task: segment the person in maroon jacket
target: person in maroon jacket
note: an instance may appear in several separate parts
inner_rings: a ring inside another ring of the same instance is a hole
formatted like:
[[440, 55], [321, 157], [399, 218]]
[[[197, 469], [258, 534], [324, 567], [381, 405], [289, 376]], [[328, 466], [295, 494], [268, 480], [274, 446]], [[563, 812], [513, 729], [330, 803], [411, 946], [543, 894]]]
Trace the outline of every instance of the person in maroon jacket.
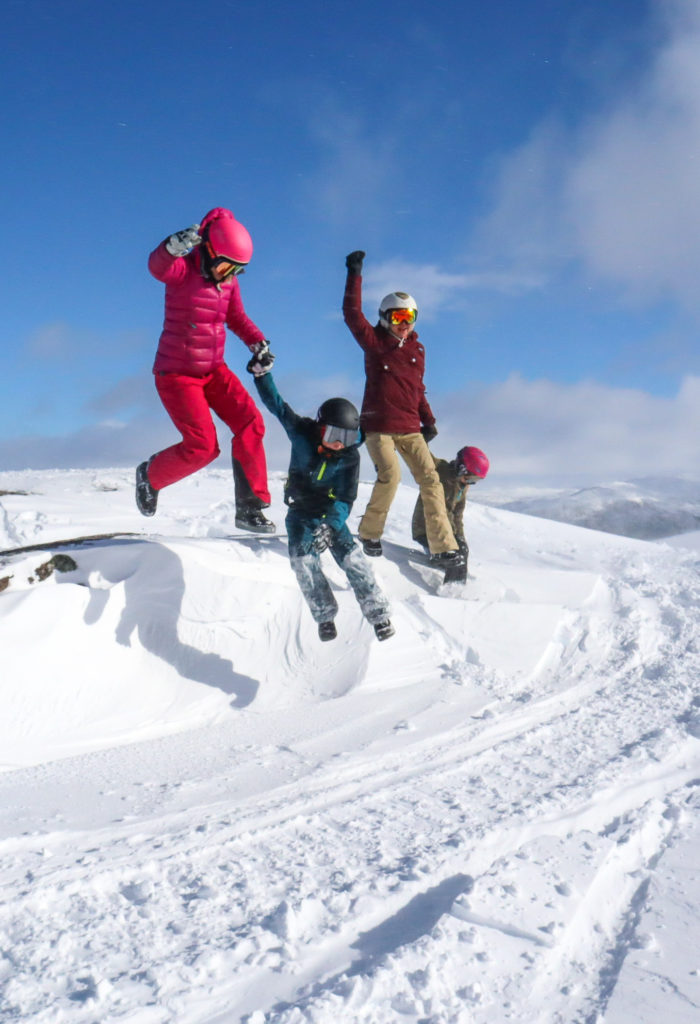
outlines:
[[462, 558], [447, 514], [443, 489], [427, 442], [437, 435], [434, 416], [426, 397], [424, 382], [425, 351], [413, 327], [417, 317], [416, 301], [405, 292], [395, 292], [383, 298], [379, 311], [379, 322], [373, 327], [362, 313], [362, 268], [365, 252], [355, 251], [346, 257], [347, 277], [343, 305], [344, 320], [364, 352], [366, 382], [361, 413], [361, 425], [366, 434], [366, 446], [376, 468], [377, 478], [358, 531], [365, 552], [372, 556], [382, 555], [381, 538], [389, 510], [400, 481], [399, 453], [407, 464], [419, 488], [425, 512], [426, 533], [432, 562], [451, 571], [451, 578], [458, 578]]
[[225, 208], [215, 208], [207, 213], [201, 223], [169, 236], [151, 253], [148, 264], [151, 274], [165, 285], [165, 317], [153, 368], [157, 391], [164, 406], [183, 439], [140, 464], [136, 472], [136, 503], [143, 515], [152, 516], [156, 510], [159, 491], [211, 463], [220, 452], [211, 410], [232, 430], [232, 459], [236, 508], [236, 527], [268, 534], [276, 528], [261, 512], [270, 505], [265, 454], [263, 446], [264, 423], [256, 404], [223, 360], [227, 326], [245, 342], [256, 361], [270, 366], [274, 358], [261, 330], [246, 316], [236, 276], [245, 270], [254, 249], [247, 229]]

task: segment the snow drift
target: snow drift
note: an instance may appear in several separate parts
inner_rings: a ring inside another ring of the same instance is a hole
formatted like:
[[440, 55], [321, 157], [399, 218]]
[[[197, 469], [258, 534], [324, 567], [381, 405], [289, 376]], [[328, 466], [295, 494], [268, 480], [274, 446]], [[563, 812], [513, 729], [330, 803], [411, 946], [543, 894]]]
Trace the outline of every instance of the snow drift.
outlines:
[[[392, 600], [396, 637], [379, 645], [333, 560], [326, 565], [340, 604], [337, 642], [321, 645], [287, 562], [279, 478], [272, 481], [278, 537], [232, 536], [233, 507], [229, 475], [211, 469], [165, 492], [150, 535], [133, 508], [132, 475], [118, 471], [0, 474], [0, 505], [0, 541], [4, 550], [117, 531], [135, 532], [75, 546], [58, 543], [0, 558], [0, 648], [1, 654], [0, 799], [0, 982], [7, 1021], [296, 1024], [303, 1022], [610, 1022], [690, 1021], [698, 1009], [698, 798], [700, 718], [698, 631], [700, 608], [697, 549], [615, 537], [472, 503], [467, 510], [471, 578], [463, 593], [438, 595], [436, 574], [414, 558], [408, 536], [415, 491], [401, 488], [377, 575]], [[363, 509], [370, 485], [363, 483], [356, 513]], [[58, 552], [76, 563], [48, 566]]]

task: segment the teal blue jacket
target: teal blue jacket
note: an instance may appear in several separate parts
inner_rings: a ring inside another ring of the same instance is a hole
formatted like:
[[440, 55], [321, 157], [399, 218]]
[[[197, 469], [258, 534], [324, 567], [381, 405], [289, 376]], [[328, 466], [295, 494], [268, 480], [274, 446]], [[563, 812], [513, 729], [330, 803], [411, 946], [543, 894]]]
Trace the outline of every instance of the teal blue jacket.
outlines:
[[360, 461], [359, 448], [363, 439], [359, 432], [357, 443], [338, 452], [327, 450], [321, 446], [319, 425], [316, 420], [298, 415], [280, 396], [271, 372], [255, 377], [255, 386], [264, 405], [281, 423], [291, 442], [291, 452], [287, 483], [285, 489], [285, 500], [291, 509], [311, 519], [321, 519], [337, 531], [344, 525], [357, 496]]

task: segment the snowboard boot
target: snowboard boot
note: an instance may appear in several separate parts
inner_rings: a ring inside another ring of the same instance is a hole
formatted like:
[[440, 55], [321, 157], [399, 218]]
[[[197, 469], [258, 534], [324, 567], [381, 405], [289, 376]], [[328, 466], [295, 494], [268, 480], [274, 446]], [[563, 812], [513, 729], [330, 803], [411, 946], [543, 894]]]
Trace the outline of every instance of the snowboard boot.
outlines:
[[444, 571], [444, 583], [465, 583], [467, 574], [467, 564], [461, 551], [457, 550], [435, 554], [431, 555], [430, 560], [431, 565]]
[[266, 518], [259, 507], [249, 506], [237, 507], [235, 518], [235, 526], [239, 529], [261, 534], [273, 534], [276, 530], [275, 524]]
[[382, 555], [382, 545], [380, 540], [367, 539], [363, 538], [359, 538], [365, 554], [371, 557], [378, 557]]
[[236, 509], [235, 524], [237, 528], [260, 534], [270, 534], [276, 531], [275, 525], [262, 514], [262, 508], [269, 508], [269, 503], [262, 500], [254, 493], [239, 460], [232, 457], [232, 463]]
[[373, 624], [376, 637], [380, 641], [386, 640], [395, 634], [395, 630], [391, 622], [387, 619]]
[[329, 621], [318, 623], [318, 633], [320, 640], [324, 642], [334, 640], [337, 636], [337, 630], [334, 622], [331, 620]]
[[150, 483], [148, 476], [148, 467], [151, 460], [142, 462], [137, 468], [136, 473], [136, 483], [135, 496], [137, 506], [142, 515], [149, 517], [153, 516], [157, 510], [158, 491], [154, 489]]

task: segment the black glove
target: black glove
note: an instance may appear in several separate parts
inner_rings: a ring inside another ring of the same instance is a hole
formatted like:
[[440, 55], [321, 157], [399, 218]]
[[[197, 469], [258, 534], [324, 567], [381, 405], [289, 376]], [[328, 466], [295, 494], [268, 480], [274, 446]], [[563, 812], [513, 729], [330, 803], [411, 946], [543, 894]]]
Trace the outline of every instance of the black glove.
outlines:
[[437, 436], [438, 432], [436, 425], [434, 424], [424, 425], [419, 429], [424, 438], [427, 444], [431, 441]]
[[357, 250], [351, 253], [346, 257], [346, 266], [349, 272], [350, 273], [359, 275], [362, 273], [363, 261], [365, 257], [365, 252]]
[[328, 548], [333, 539], [334, 533], [333, 527], [326, 523], [320, 523], [313, 531], [313, 541], [311, 547], [312, 553], [319, 554]]
[[269, 343], [266, 339], [255, 345], [252, 350], [254, 354], [247, 364], [246, 368], [248, 372], [257, 377], [264, 375], [270, 371], [275, 358], [274, 354], [269, 350]]

